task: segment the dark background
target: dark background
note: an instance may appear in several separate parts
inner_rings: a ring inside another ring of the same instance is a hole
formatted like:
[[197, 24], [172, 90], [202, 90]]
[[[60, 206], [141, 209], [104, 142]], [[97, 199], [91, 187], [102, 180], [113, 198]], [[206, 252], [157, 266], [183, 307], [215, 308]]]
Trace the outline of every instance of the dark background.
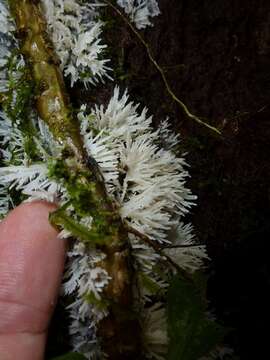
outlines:
[[[190, 166], [191, 178], [189, 184], [194, 194], [198, 195], [197, 207], [193, 209], [191, 216], [199, 241], [206, 244], [212, 260], [207, 271], [209, 278], [208, 298], [218, 320], [227, 327], [232, 329], [226, 340], [239, 358], [245, 360], [270, 359], [269, 341], [270, 337], [270, 275], [269, 253], [270, 247], [270, 210], [269, 206], [270, 192], [269, 182], [270, 168], [269, 153], [270, 135], [270, 0], [159, 0], [162, 15], [154, 20], [154, 27], [141, 32], [152, 48], [154, 56], [162, 67], [175, 93], [193, 112], [221, 130], [223, 136], [217, 136], [185, 117], [179, 107], [167, 93], [160, 75], [150, 61], [144, 48], [120, 17], [110, 9], [105, 10], [104, 16], [108, 22], [105, 34], [108, 45], [108, 54], [113, 60], [115, 81], [123, 88], [128, 87], [132, 97], [146, 106], [154, 116], [155, 127], [168, 115], [174, 130], [182, 135], [181, 149], [188, 152], [187, 159]], [[73, 90], [73, 99], [79, 98], [91, 102], [105, 102], [109, 99], [114, 83], [86, 92], [78, 89]]]

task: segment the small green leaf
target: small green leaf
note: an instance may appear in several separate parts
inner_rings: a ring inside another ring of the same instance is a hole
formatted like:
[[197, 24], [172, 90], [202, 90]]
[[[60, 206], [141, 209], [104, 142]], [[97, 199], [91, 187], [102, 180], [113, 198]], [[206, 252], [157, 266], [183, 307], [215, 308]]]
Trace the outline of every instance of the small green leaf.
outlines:
[[66, 230], [70, 231], [73, 236], [80, 239], [80, 240], [90, 244], [90, 245], [99, 244], [104, 244], [111, 239], [109, 237], [103, 236], [100, 233], [96, 232], [94, 228], [90, 229], [84, 225], [77, 222], [62, 209], [60, 208], [50, 214], [49, 219], [51, 223], [55, 226], [60, 226]]
[[55, 357], [49, 360], [86, 360], [86, 359], [82, 354], [76, 353], [70, 353], [72, 352], [68, 353], [67, 354], [56, 357]]
[[196, 288], [196, 280], [194, 284], [177, 276], [172, 281], [168, 293], [168, 332], [170, 340], [168, 360], [197, 360], [201, 357], [208, 354], [213, 348], [221, 342], [225, 334], [224, 329], [219, 325], [207, 317], [206, 312], [206, 302], [202, 295], [202, 289]]

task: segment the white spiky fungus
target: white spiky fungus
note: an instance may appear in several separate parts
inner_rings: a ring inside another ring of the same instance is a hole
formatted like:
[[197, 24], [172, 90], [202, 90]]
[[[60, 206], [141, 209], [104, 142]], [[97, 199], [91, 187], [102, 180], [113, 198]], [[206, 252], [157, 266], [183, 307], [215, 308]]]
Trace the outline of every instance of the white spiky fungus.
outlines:
[[8, 5], [6, 0], [1, 0], [0, 5], [0, 28], [1, 38], [3, 33], [4, 34], [6, 35], [6, 45], [9, 45], [11, 41], [15, 41], [12, 33], [15, 29], [13, 21], [11, 18], [9, 11]]
[[117, 4], [124, 9], [125, 13], [129, 16], [130, 20], [135, 23], [136, 27], [139, 29], [143, 29], [148, 26], [152, 26], [151, 19], [152, 18], [160, 14], [160, 10], [158, 4], [156, 0], [117, 0]]
[[159, 123], [159, 136], [162, 142], [162, 147], [165, 149], [172, 150], [172, 151], [179, 145], [180, 141], [180, 135], [173, 132], [170, 128], [169, 119], [167, 118]]
[[186, 270], [190, 272], [194, 272], [203, 266], [204, 261], [209, 260], [206, 249], [205, 245], [198, 245], [195, 239], [193, 232], [193, 228], [191, 224], [185, 224], [181, 221], [173, 230], [171, 235], [172, 243], [172, 247], [164, 250], [167, 255], [176, 263], [181, 267]]
[[[115, 199], [119, 203], [121, 216], [126, 222], [139, 231], [160, 242], [166, 241], [166, 233], [171, 227], [174, 222], [172, 214], [182, 215], [187, 212], [195, 198], [185, 186], [185, 182], [188, 174], [185, 168], [185, 162], [183, 158], [177, 158], [171, 150], [165, 150], [159, 147], [157, 140], [160, 132], [153, 132], [151, 126], [151, 117], [147, 117], [147, 110], [143, 109], [139, 114], [138, 106], [128, 101], [128, 96], [126, 92], [121, 97], [117, 86], [105, 111], [104, 106], [94, 108], [88, 117], [82, 111], [79, 117], [82, 122], [82, 134], [85, 140], [85, 145], [89, 153], [93, 156], [93, 139], [90, 134], [92, 129], [100, 129], [100, 137], [106, 136], [106, 151], [106, 158], [112, 161], [106, 164], [107, 169], [113, 168], [105, 172], [106, 177], [110, 178], [109, 185], [110, 192], [115, 195]], [[96, 160], [103, 169], [105, 163], [100, 159]]]
[[97, 9], [104, 5], [100, 2], [96, 1], [84, 2], [77, 0], [41, 0], [48, 26], [48, 31], [53, 42], [55, 50], [60, 60], [62, 69], [65, 75], [70, 78], [71, 86], [78, 81], [82, 81], [86, 87], [90, 84], [95, 84], [105, 78], [111, 78], [109, 74], [111, 69], [108, 65], [109, 60], [103, 57], [104, 50], [107, 46], [102, 43], [101, 37], [103, 23], [97, 19]]

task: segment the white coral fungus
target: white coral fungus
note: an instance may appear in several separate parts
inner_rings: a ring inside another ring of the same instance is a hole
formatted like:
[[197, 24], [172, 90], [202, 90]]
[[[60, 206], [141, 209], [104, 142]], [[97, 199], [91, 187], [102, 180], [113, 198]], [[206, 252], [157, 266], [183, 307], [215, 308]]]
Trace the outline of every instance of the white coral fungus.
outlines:
[[170, 238], [171, 238], [172, 245], [165, 250], [165, 253], [176, 263], [181, 267], [186, 270], [190, 272], [194, 272], [203, 266], [204, 261], [209, 259], [206, 249], [204, 245], [198, 245], [194, 237], [193, 228], [191, 224], [185, 224], [181, 221], [172, 231]]
[[117, 4], [124, 9], [125, 13], [129, 16], [130, 20], [135, 23], [135, 24], [138, 29], [143, 29], [148, 26], [152, 26], [151, 19], [152, 18], [159, 15], [160, 13], [159, 7], [157, 1], [155, 0], [117, 0]]
[[[179, 265], [189, 271], [193, 271], [200, 266], [206, 255], [204, 247], [194, 245], [191, 226], [181, 224], [177, 227], [178, 237], [172, 242], [170, 238], [171, 232], [189, 209], [195, 199], [186, 186], [186, 180], [188, 176], [184, 159], [175, 156], [173, 149], [177, 138], [168, 129], [168, 121], [162, 124], [161, 130], [153, 131], [151, 127], [151, 117], [147, 116], [147, 109], [139, 110], [139, 106], [131, 102], [126, 91], [121, 95], [117, 86], [107, 107], [96, 107], [88, 112], [84, 105], [77, 117], [81, 125], [81, 132], [86, 150], [97, 162], [104, 176], [106, 186], [110, 195], [118, 205], [121, 217], [126, 224], [164, 246], [179, 245], [180, 247], [165, 250]], [[3, 197], [10, 189], [15, 188], [31, 199], [40, 198], [51, 200], [57, 198], [61, 205], [68, 202], [69, 196], [63, 185], [50, 178], [48, 164], [61, 155], [62, 145], [55, 141], [46, 125], [40, 120], [33, 117], [34, 137], [32, 138], [36, 153], [40, 157], [35, 160], [29, 160], [20, 126], [11, 122], [6, 114], [2, 114], [0, 124], [0, 136], [5, 155], [5, 166], [0, 168], [1, 202], [1, 214], [8, 210], [7, 197]], [[99, 349], [95, 333], [96, 325], [106, 314], [106, 309], [102, 309], [102, 290], [110, 281], [107, 272], [98, 266], [104, 255], [93, 248], [88, 248], [78, 241], [68, 254], [69, 260], [63, 286], [64, 293], [68, 295], [72, 294], [76, 300], [69, 307], [71, 319], [70, 331], [73, 339], [74, 350], [83, 352], [90, 360]], [[154, 272], [154, 268], [161, 260], [160, 255], [134, 235], [129, 235], [137, 270], [142, 304], [146, 301], [151, 292], [144, 284], [144, 280], [151, 281], [154, 288], [165, 289], [168, 284]], [[147, 331], [144, 341], [146, 352], [151, 353], [156, 359], [160, 359], [165, 348], [167, 340], [163, 317], [160, 311], [155, 309], [155, 331], [151, 337]], [[67, 210], [70, 216], [83, 225], [91, 229], [92, 217], [78, 217], [71, 204]], [[156, 355], [154, 355], [155, 335], [162, 336], [162, 342], [156, 348]], [[64, 237], [71, 235], [68, 228], [60, 234]], [[166, 149], [162, 148], [164, 141], [164, 132], [167, 136]], [[156, 324], [160, 318], [160, 325]], [[187, 245], [193, 245], [188, 249]]]
[[0, 33], [5, 34], [10, 41], [11, 37], [14, 41], [14, 38], [12, 34], [12, 32], [15, 29], [13, 21], [11, 18], [9, 11], [8, 5], [6, 0], [2, 0], [0, 3]]
[[[131, 226], [142, 233], [161, 243], [167, 242], [167, 233], [175, 223], [175, 215], [182, 216], [187, 212], [195, 198], [185, 186], [187, 175], [185, 160], [176, 156], [172, 150], [160, 148], [159, 137], [160, 131], [153, 132], [151, 126], [151, 117], [147, 117], [147, 109], [138, 112], [138, 106], [128, 101], [127, 91], [121, 97], [117, 86], [106, 110], [103, 106], [94, 108], [88, 117], [83, 111], [79, 117], [82, 122], [82, 134], [84, 138], [86, 148], [91, 156], [95, 157], [98, 152], [98, 138], [100, 151], [106, 156], [96, 158], [107, 180], [108, 189], [119, 205], [122, 219]], [[93, 129], [101, 131], [99, 136], [93, 139]], [[107, 140], [102, 142], [102, 137]], [[164, 132], [164, 125], [161, 131]]]
[[102, 41], [100, 36], [102, 32], [102, 22], [96, 19], [98, 14], [97, 9], [103, 6], [101, 2], [95, 1], [84, 2], [77, 0], [41, 0], [48, 26], [48, 30], [54, 45], [55, 50], [61, 62], [61, 67], [65, 75], [70, 78], [71, 86], [79, 80], [83, 82], [86, 87], [90, 84], [94, 84], [104, 79], [105, 77], [110, 78], [109, 71], [111, 70], [108, 64], [109, 60], [104, 58], [103, 54], [106, 46]]

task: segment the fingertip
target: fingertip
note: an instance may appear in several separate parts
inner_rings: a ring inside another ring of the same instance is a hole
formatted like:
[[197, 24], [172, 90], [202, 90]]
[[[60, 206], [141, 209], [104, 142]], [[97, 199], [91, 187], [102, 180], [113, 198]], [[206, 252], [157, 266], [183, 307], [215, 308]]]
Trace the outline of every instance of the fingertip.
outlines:
[[[41, 201], [36, 201], [31, 203], [25, 203], [14, 209], [0, 225], [0, 244], [1, 248], [0, 257], [0, 301], [8, 303], [10, 302], [25, 305], [24, 309], [28, 309], [32, 311], [32, 318], [24, 310], [16, 320], [17, 325], [22, 321], [25, 332], [25, 319], [29, 319], [29, 327], [32, 327], [31, 320], [41, 324], [34, 327], [38, 328], [40, 326], [41, 330], [46, 326], [55, 303], [62, 275], [65, 258], [65, 242], [57, 238], [58, 232], [49, 222], [49, 214], [56, 209], [56, 205]], [[48, 314], [46, 322], [43, 316], [39, 315], [43, 313]]]
[[24, 225], [30, 226], [28, 230], [35, 230], [35, 226], [38, 226], [41, 230], [45, 230], [47, 232], [57, 235], [57, 231], [48, 221], [50, 213], [57, 209], [57, 207], [55, 204], [43, 201], [33, 201], [35, 202], [23, 203], [17, 207], [9, 213], [7, 217], [3, 221], [4, 225], [7, 221], [10, 232], [14, 225], [16, 228], [20, 225], [26, 226]]

